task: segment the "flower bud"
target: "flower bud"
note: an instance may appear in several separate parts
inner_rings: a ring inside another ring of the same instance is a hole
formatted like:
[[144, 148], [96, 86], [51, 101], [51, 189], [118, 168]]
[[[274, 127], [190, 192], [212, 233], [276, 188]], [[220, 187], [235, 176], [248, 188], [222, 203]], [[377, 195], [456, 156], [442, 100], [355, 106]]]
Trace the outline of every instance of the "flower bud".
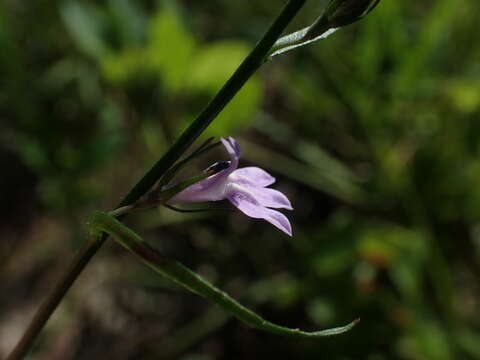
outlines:
[[324, 15], [331, 27], [335, 28], [348, 25], [359, 20], [375, 8], [381, 0], [331, 0], [325, 11]]
[[327, 37], [342, 27], [360, 20], [377, 6], [381, 0], [330, 0], [330, 1], [323, 13], [319, 16], [311, 26], [300, 30], [280, 38], [274, 45], [268, 57], [270, 59], [278, 55], [283, 54], [297, 48]]

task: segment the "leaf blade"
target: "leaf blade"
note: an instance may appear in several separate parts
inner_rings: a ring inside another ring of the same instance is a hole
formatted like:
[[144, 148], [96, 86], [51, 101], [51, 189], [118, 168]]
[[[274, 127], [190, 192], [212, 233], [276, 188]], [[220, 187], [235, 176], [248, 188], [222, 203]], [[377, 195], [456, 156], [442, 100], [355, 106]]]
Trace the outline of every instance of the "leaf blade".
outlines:
[[317, 331], [309, 332], [277, 325], [266, 320], [256, 313], [241, 304], [227, 294], [213, 285], [196, 273], [177, 261], [167, 258], [154, 249], [137, 234], [116, 219], [104, 212], [96, 211], [91, 216], [89, 226], [95, 236], [102, 231], [107, 233], [122, 246], [138, 257], [150, 268], [190, 291], [213, 302], [245, 323], [257, 329], [276, 334], [294, 337], [307, 338], [316, 338], [342, 334], [352, 329], [360, 321], [357, 319], [344, 326]]

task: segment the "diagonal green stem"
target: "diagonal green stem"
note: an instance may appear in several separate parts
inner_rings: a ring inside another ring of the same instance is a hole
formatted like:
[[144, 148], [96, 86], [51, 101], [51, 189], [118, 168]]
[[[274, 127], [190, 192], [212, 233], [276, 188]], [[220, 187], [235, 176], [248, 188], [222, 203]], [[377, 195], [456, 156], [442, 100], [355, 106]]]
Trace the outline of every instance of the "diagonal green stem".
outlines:
[[161, 275], [171, 280], [190, 291], [213, 302], [245, 323], [255, 328], [271, 333], [293, 337], [314, 338], [338, 335], [346, 332], [352, 329], [358, 323], [358, 319], [345, 326], [318, 331], [308, 332], [289, 328], [272, 323], [264, 319], [254, 312], [239, 303], [224, 292], [217, 288], [200, 276], [180, 263], [164, 256], [154, 249], [137, 234], [113, 217], [103, 212], [96, 211], [92, 215], [89, 225], [91, 229], [94, 233], [106, 232], [121, 245], [139, 258], [148, 266]]
[[[118, 205], [117, 208], [132, 204], [147, 192], [161, 177], [182, 155], [224, 108], [263, 63], [270, 49], [283, 32], [287, 26], [306, 2], [306, 0], [290, 0], [280, 14], [262, 38], [256, 45], [252, 51], [213, 99], [186, 130], [174, 144], [132, 189]], [[89, 262], [106, 240], [108, 235], [102, 234], [87, 242], [74, 259], [69, 267], [37, 311], [26, 331], [12, 352], [5, 360], [20, 360], [26, 355], [48, 320], [69, 289]]]
[[69, 266], [62, 275], [49, 295], [37, 310], [27, 329], [14, 349], [6, 360], [13, 360], [22, 359], [28, 352], [30, 348], [50, 317], [74, 282], [103, 243], [97, 239], [89, 239], [74, 257]]
[[179, 158], [200, 135], [239, 91], [248, 80], [264, 62], [266, 56], [273, 45], [293, 18], [304, 4], [306, 0], [290, 0], [279, 16], [255, 47], [213, 99], [194, 121], [167, 152], [150, 170], [137, 184], [121, 202], [120, 206], [128, 205], [135, 201], [153, 186], [156, 182]]

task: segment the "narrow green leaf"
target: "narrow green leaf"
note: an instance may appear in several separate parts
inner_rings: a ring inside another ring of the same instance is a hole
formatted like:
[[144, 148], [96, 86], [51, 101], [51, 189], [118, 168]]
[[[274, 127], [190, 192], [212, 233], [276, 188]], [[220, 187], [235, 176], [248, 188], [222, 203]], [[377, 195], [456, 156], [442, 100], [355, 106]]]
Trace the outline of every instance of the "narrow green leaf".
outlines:
[[353, 23], [361, 19], [375, 8], [379, 4], [380, 0], [331, 0], [325, 10], [315, 21], [312, 25], [303, 29], [285, 36], [276, 41], [269, 54], [268, 59], [278, 55], [283, 54], [299, 47], [302, 47], [318, 40], [323, 39], [334, 33], [340, 28]]
[[338, 335], [348, 331], [354, 327], [360, 320], [356, 320], [345, 326], [313, 332], [307, 332], [296, 329], [287, 328], [270, 322], [264, 319], [254, 312], [239, 303], [224, 292], [214, 286], [199, 275], [178, 262], [165, 257], [154, 249], [137, 234], [120, 222], [111, 216], [103, 212], [96, 211], [92, 214], [89, 225], [92, 232], [96, 235], [101, 232], [105, 232], [112, 236], [118, 243], [141, 259], [147, 265], [155, 271], [190, 291], [215, 303], [244, 322], [251, 326], [261, 330], [276, 334], [297, 337], [310, 338]]
[[285, 36], [279, 39], [272, 49], [271, 53], [268, 57], [268, 60], [278, 55], [284, 54], [288, 52], [297, 48], [305, 46], [309, 44], [325, 38], [336, 32], [340, 28], [327, 28], [322, 32], [318, 35], [311, 37], [311, 29], [316, 25], [314, 24], [311, 26], [303, 29]]

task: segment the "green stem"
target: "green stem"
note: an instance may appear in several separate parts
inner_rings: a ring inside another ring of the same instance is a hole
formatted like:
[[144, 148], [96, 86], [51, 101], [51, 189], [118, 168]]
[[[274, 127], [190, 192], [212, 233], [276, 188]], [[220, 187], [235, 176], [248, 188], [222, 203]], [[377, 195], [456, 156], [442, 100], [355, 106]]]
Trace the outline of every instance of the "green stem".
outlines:
[[[120, 203], [117, 208], [131, 205], [147, 192], [161, 177], [181, 156], [223, 109], [263, 63], [270, 49], [283, 32], [287, 26], [306, 2], [306, 0], [290, 0], [278, 17], [252, 51], [213, 99], [167, 152], [132, 189]], [[52, 291], [39, 308], [26, 331], [19, 342], [6, 360], [20, 360], [26, 355], [48, 320], [69, 289], [91, 259], [107, 239], [107, 234], [102, 234], [97, 237], [88, 241], [82, 249], [75, 257], [71, 264]]]
[[76, 255], [70, 265], [62, 275], [49, 295], [37, 310], [29, 326], [16, 346], [6, 360], [13, 360], [22, 359], [28, 352], [40, 332], [69, 289], [91, 259], [99, 249], [103, 242], [98, 240], [98, 238], [90, 238], [84, 245]]
[[156, 182], [179, 158], [200, 135], [239, 91], [247, 81], [258, 69], [263, 63], [270, 49], [293, 18], [298, 12], [304, 4], [306, 0], [290, 0], [279, 16], [255, 47], [213, 99], [194, 121], [167, 152], [136, 185], [121, 202], [120, 206], [128, 205], [134, 202], [153, 186]]

